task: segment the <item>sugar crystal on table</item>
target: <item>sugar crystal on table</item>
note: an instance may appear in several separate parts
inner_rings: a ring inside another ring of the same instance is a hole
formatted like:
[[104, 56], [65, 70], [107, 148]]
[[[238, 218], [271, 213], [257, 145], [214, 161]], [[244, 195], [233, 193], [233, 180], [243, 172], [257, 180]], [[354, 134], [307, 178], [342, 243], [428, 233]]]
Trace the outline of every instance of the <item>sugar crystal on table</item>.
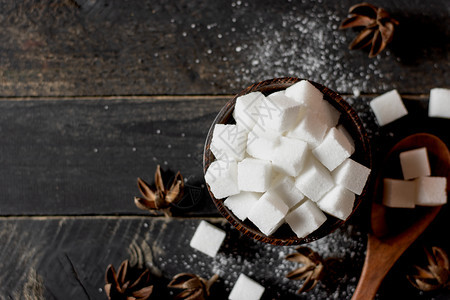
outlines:
[[259, 200], [263, 193], [247, 192], [241, 192], [236, 195], [230, 196], [224, 201], [224, 205], [228, 207], [233, 213], [235, 215], [242, 221], [246, 219], [249, 212], [255, 203]]
[[332, 172], [332, 177], [336, 183], [343, 186], [354, 193], [360, 195], [363, 190], [371, 170], [348, 157], [343, 163]]
[[313, 111], [308, 110], [307, 112], [300, 121], [297, 125], [286, 133], [286, 136], [289, 137], [300, 139], [308, 143], [310, 148], [314, 148], [318, 146], [322, 141], [325, 135], [328, 128], [325, 121], [323, 120], [322, 116], [318, 114]]
[[244, 160], [238, 163], [238, 186], [241, 191], [264, 192], [269, 188], [272, 178], [272, 162], [253, 158], [245, 158]]
[[238, 194], [240, 190], [238, 185], [237, 162], [235, 161], [227, 161], [217, 160], [212, 162], [208, 168], [205, 175], [205, 180], [209, 187], [215, 198], [220, 199], [233, 195]]
[[271, 160], [275, 171], [286, 174], [290, 176], [297, 176], [300, 172], [304, 164], [307, 154], [308, 146], [306, 142], [296, 139], [281, 136], [279, 144], [274, 150]]
[[326, 167], [331, 171], [332, 171], [338, 166], [347, 158], [351, 156], [352, 147], [348, 140], [342, 132], [338, 130], [335, 127], [330, 129], [321, 144], [312, 151], [313, 155]]
[[304, 195], [295, 187], [295, 182], [293, 178], [289, 176], [279, 175], [274, 181], [268, 191], [273, 194], [278, 195], [281, 200], [287, 205], [289, 209], [293, 207], [299, 203], [304, 199]]
[[306, 236], [314, 231], [320, 227], [327, 219], [325, 215], [315, 203], [309, 199], [305, 199], [307, 200], [304, 202], [286, 216], [286, 222], [291, 228], [298, 237], [301, 238]]
[[420, 148], [402, 152], [399, 156], [402, 170], [403, 176], [405, 180], [417, 178], [423, 176], [429, 176], [431, 173], [428, 157], [427, 150], [425, 147]]
[[265, 290], [265, 288], [255, 281], [245, 275], [241, 273], [233, 287], [233, 288], [228, 297], [229, 300], [259, 300], [262, 296]]
[[292, 128], [297, 122], [300, 114], [304, 107], [300, 104], [296, 102], [284, 95], [284, 93], [275, 93], [270, 95], [263, 100], [258, 108], [259, 117], [257, 123], [254, 125], [263, 128], [267, 128], [281, 133]]
[[321, 199], [325, 194], [327, 192], [334, 186], [334, 182], [328, 170], [315, 160], [313, 156], [310, 155], [308, 158], [303, 170], [296, 178], [295, 182], [295, 186], [306, 196], [312, 200], [317, 201]]
[[398, 92], [395, 89], [391, 91], [381, 95], [375, 98], [370, 102], [370, 106], [373, 111], [378, 122], [381, 127], [396, 120], [408, 114], [407, 110]]
[[284, 218], [289, 210], [288, 206], [280, 199], [279, 195], [274, 194], [270, 192], [266, 192], [256, 203], [251, 209], [248, 215], [248, 219], [254, 223], [259, 229], [263, 233], [268, 236], [275, 232], [284, 222]]
[[196, 230], [190, 242], [191, 247], [212, 257], [215, 257], [220, 247], [224, 240], [226, 235], [225, 231], [214, 226], [207, 222], [202, 220]]
[[317, 204], [321, 210], [342, 220], [346, 220], [351, 213], [352, 212], [355, 198], [355, 194], [344, 187], [340, 185], [336, 186], [330, 191], [321, 199], [317, 203]]
[[260, 92], [254, 92], [241, 96], [236, 99], [236, 103], [233, 112], [233, 116], [237, 124], [249, 131], [253, 128], [255, 124], [258, 119], [258, 108], [261, 104], [262, 100], [266, 97]]
[[428, 117], [450, 118], [450, 89], [440, 88], [434, 88], [430, 90], [429, 108], [428, 113]]
[[415, 208], [416, 190], [416, 182], [414, 181], [399, 180], [397, 179], [384, 178], [383, 183], [384, 186], [383, 191], [383, 201], [382, 201], [385, 206], [397, 208]]
[[216, 124], [214, 127], [213, 136], [211, 142], [210, 148], [214, 155], [217, 159], [226, 160], [241, 160], [244, 158], [247, 141], [247, 136], [248, 132], [244, 129], [237, 125], [227, 124]]
[[442, 205], [447, 203], [447, 195], [446, 191], [447, 183], [447, 177], [420, 177], [415, 180], [417, 188], [417, 196], [415, 204], [423, 206], [435, 206]]

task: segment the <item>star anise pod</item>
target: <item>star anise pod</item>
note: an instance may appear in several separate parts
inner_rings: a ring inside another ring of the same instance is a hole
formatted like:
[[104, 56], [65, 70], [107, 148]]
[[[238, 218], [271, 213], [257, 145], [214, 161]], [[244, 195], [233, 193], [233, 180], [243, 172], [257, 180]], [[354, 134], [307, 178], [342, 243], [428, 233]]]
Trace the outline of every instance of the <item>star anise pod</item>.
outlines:
[[184, 181], [182, 176], [178, 170], [173, 181], [169, 189], [166, 189], [162, 178], [160, 165], [158, 165], [155, 174], [155, 184], [156, 188], [152, 189], [145, 181], [140, 178], [137, 181], [138, 187], [143, 197], [135, 197], [134, 201], [137, 207], [144, 210], [154, 211], [159, 210], [163, 211], [166, 216], [170, 216], [171, 214], [170, 210], [171, 204], [175, 204], [182, 199], [184, 192]]
[[314, 288], [320, 280], [322, 280], [325, 276], [329, 266], [335, 262], [337, 262], [337, 260], [333, 258], [329, 258], [324, 260], [320, 255], [309, 248], [300, 246], [296, 248], [297, 253], [293, 253], [286, 256], [285, 259], [294, 262], [302, 264], [303, 266], [290, 272], [285, 277], [292, 280], [304, 280], [303, 284], [297, 293], [307, 292]]
[[218, 278], [217, 274], [213, 275], [208, 281], [199, 276], [195, 274], [187, 273], [181, 273], [174, 276], [172, 280], [167, 286], [171, 288], [183, 289], [183, 291], [177, 295], [175, 299], [194, 300], [205, 300], [210, 294], [210, 288]]
[[380, 53], [392, 40], [394, 32], [394, 27], [400, 23], [391, 17], [388, 12], [381, 8], [365, 2], [350, 7], [349, 12], [350, 16], [342, 22], [339, 29], [343, 29], [357, 27], [363, 28], [359, 35], [353, 40], [349, 47], [351, 49], [361, 49], [369, 46], [371, 47], [369, 57], [374, 57]]
[[438, 247], [432, 247], [432, 253], [425, 249], [426, 257], [427, 255], [428, 265], [425, 269], [415, 265], [416, 274], [407, 276], [408, 279], [413, 286], [423, 291], [431, 291], [443, 288], [450, 288], [450, 276], [449, 259], [447, 255], [444, 250]]
[[149, 269], [142, 272], [135, 272], [138, 270], [131, 270], [128, 260], [126, 260], [121, 263], [117, 273], [116, 272], [113, 265], [109, 265], [106, 270], [105, 279], [106, 283], [104, 288], [109, 300], [145, 300], [149, 298], [153, 290], [153, 285], [149, 285], [150, 276]]

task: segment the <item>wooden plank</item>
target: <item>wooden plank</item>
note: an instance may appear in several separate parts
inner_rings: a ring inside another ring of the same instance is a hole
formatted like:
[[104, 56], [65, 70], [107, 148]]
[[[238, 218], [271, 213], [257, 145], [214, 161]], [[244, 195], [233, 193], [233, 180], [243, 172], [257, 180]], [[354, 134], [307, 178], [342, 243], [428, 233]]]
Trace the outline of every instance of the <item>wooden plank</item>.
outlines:
[[197, 213], [217, 213], [203, 186], [202, 159], [203, 147], [207, 132], [216, 114], [227, 99], [179, 100], [96, 100], [92, 101], [74, 100], [0, 101], [2, 113], [0, 117], [0, 186], [1, 194], [0, 215], [33, 214], [57, 215], [62, 214], [148, 214], [134, 207], [133, 197], [139, 195], [135, 179], [139, 176], [152, 183], [157, 163], [165, 170], [181, 171], [188, 185], [202, 189], [202, 203], [195, 209]]
[[[68, 215], [91, 214], [148, 214], [134, 207], [133, 197], [139, 195], [135, 180], [139, 176], [152, 183], [156, 165], [161, 164], [164, 170], [181, 171], [190, 186], [202, 189], [201, 203], [191, 211], [181, 214], [196, 215], [217, 215], [217, 211], [206, 192], [202, 172], [202, 161], [203, 145], [209, 127], [217, 113], [227, 100], [226, 98], [197, 98], [189, 99], [173, 97], [162, 100], [149, 98], [145, 99], [85, 100], [52, 100], [0, 101], [0, 165], [0, 215]], [[403, 137], [416, 132], [427, 132], [439, 135], [449, 146], [450, 142], [447, 132], [449, 120], [441, 119], [431, 119], [427, 117], [427, 100], [405, 100], [410, 115], [387, 126], [379, 128], [369, 107], [370, 97], [347, 98], [361, 117], [372, 140], [375, 167], [386, 151], [397, 141]]]
[[[299, 287], [299, 282], [288, 281], [284, 276], [299, 265], [285, 260], [283, 256], [294, 252], [295, 247], [283, 247], [260, 243], [243, 236], [222, 219], [206, 219], [211, 223], [227, 231], [227, 236], [216, 257], [211, 258], [191, 248], [189, 242], [200, 220], [195, 218], [190, 220], [138, 217], [65, 217], [61, 218], [0, 218], [0, 269], [4, 271], [0, 275], [0, 295], [6, 299], [105, 299], [103, 288], [105, 267], [111, 263], [117, 268], [123, 260], [128, 259], [132, 262], [151, 269], [155, 275], [157, 299], [171, 299], [165, 286], [175, 273], [192, 272], [208, 278], [216, 272], [221, 278], [212, 291], [212, 299], [226, 299], [239, 274], [244, 273], [264, 285], [266, 289], [263, 299], [350, 299], [357, 282], [364, 258], [365, 241], [364, 228], [353, 223], [320, 240], [307, 245], [326, 258], [331, 257], [342, 259], [334, 275], [337, 282], [326, 287], [321, 283], [311, 292], [295, 297], [295, 292]], [[438, 226], [433, 231], [426, 234], [420, 243], [406, 257], [386, 283], [390, 290], [382, 288], [379, 299], [399, 299], [401, 295], [409, 299], [431, 299], [427, 294], [420, 294], [404, 280], [405, 272], [411, 271], [411, 259], [419, 259], [423, 254], [422, 245], [434, 240], [434, 244], [449, 250], [449, 239], [435, 240]], [[445, 292], [433, 294], [434, 299], [446, 299], [450, 294]], [[441, 218], [436, 225], [443, 226], [448, 225], [448, 219]]]
[[401, 23], [395, 34], [395, 39], [386, 52], [374, 59], [369, 59], [365, 51], [348, 51], [348, 45], [357, 33], [351, 30], [341, 31], [337, 29], [341, 21], [346, 18], [348, 8], [355, 2], [326, 0], [318, 4], [315, 0], [286, 2], [280, 1], [235, 1], [231, 2], [190, 0], [174, 1], [106, 1], [72, 0], [50, 1], [27, 0], [23, 1], [3, 1], [0, 5], [0, 96], [89, 95], [232, 94], [255, 82], [275, 77], [294, 76], [312, 79], [342, 93], [352, 93], [354, 88], [364, 93], [379, 93], [396, 88], [402, 93], [428, 93], [429, 89], [436, 86], [448, 87], [450, 83], [447, 75], [450, 70], [449, 50], [448, 2], [444, 0], [416, 1], [404, 0], [395, 2], [384, 0], [376, 2], [392, 13]]

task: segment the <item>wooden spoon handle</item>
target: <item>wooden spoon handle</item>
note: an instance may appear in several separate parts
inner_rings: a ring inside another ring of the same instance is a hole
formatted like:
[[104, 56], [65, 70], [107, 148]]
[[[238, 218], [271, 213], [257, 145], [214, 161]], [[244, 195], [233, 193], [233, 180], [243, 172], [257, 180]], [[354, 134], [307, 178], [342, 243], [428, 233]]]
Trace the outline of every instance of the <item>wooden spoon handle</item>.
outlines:
[[422, 218], [411, 226], [406, 230], [399, 234], [390, 238], [384, 238], [381, 240], [371, 233], [368, 234], [367, 251], [366, 256], [361, 276], [352, 299], [352, 300], [369, 299], [373, 299], [383, 279], [398, 259], [405, 251], [427, 227], [434, 219], [440, 210], [441, 206], [429, 208]]
[[391, 245], [381, 241], [373, 235], [369, 233], [367, 249], [367, 252], [361, 276], [355, 291], [351, 300], [366, 300], [374, 298], [381, 283], [388, 272], [404, 251], [410, 245], [404, 245], [404, 249], [400, 249]]

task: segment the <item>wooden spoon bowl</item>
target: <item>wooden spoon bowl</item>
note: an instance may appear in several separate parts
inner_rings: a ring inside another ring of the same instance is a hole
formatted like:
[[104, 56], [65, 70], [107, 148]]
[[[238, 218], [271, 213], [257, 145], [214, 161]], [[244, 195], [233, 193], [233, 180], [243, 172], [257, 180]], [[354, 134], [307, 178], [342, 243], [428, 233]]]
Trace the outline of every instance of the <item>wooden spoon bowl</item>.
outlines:
[[418, 207], [411, 209], [387, 208], [381, 204], [383, 192], [383, 178], [402, 178], [399, 157], [401, 152], [426, 146], [433, 176], [447, 177], [447, 191], [449, 190], [450, 170], [450, 153], [444, 142], [434, 135], [423, 133], [418, 133], [405, 138], [395, 145], [388, 154], [376, 179], [374, 196], [371, 213], [371, 225], [372, 231], [368, 236], [367, 252], [361, 276], [354, 294], [351, 300], [373, 299], [383, 279], [394, 264], [407, 248], [413, 243], [435, 218], [442, 206], [430, 207]]

